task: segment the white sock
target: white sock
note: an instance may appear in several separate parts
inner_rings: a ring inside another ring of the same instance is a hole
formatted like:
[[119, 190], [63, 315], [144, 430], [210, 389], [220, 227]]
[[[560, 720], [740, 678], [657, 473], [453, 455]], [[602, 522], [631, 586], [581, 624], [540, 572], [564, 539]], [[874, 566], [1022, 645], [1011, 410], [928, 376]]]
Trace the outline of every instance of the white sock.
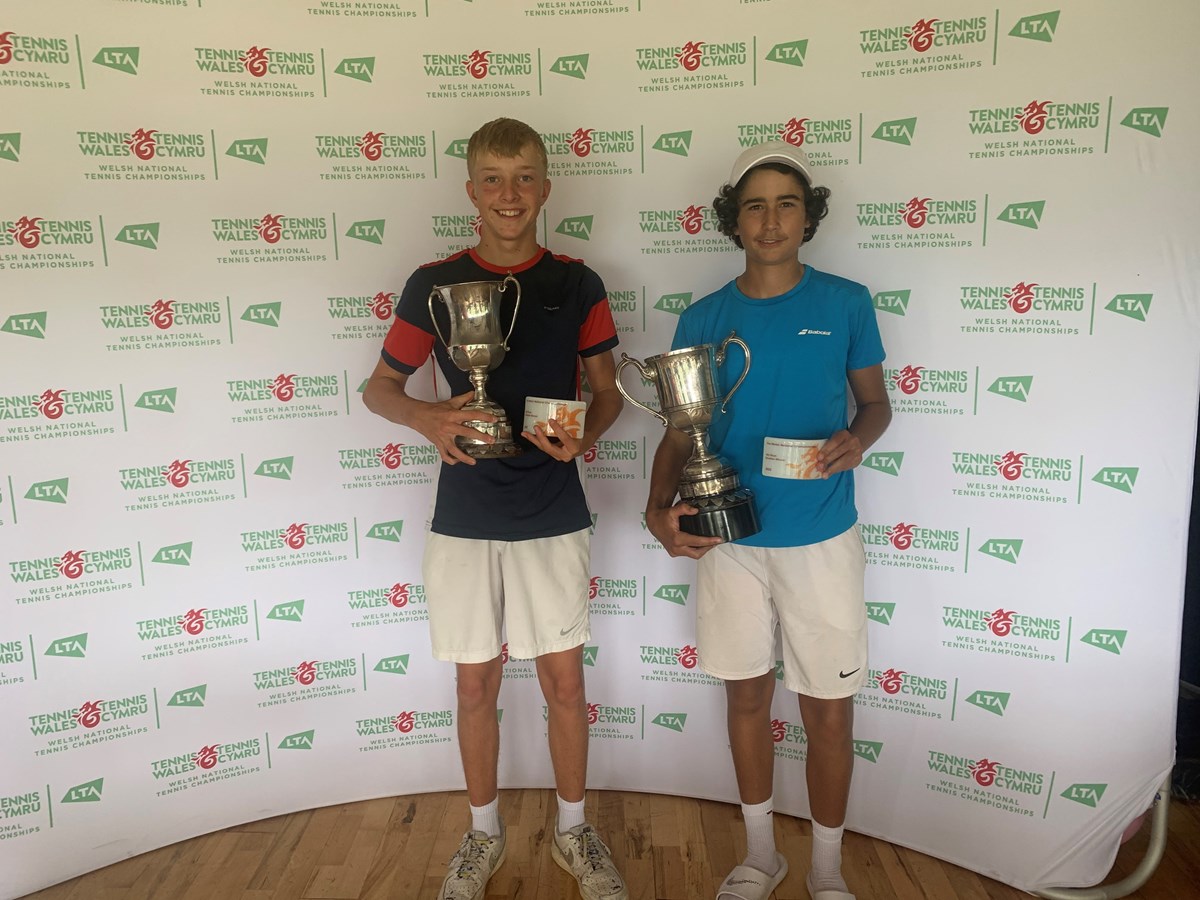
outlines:
[[814, 890], [826, 890], [847, 891], [847, 886], [841, 875], [841, 843], [845, 825], [834, 828], [823, 826], [814, 819], [811, 823], [813, 832], [811, 877]]
[[585, 800], [581, 798], [578, 802], [568, 802], [556, 794], [558, 809], [557, 823], [556, 827], [559, 833], [564, 833], [572, 828], [583, 824], [585, 820], [584, 811]]
[[762, 803], [750, 805], [743, 803], [741, 807], [745, 822], [748, 848], [747, 856], [743, 864], [773, 876], [778, 870], [773, 823], [773, 796]]
[[470, 806], [472, 821], [472, 830], [482, 832], [492, 837], [500, 837], [501, 831], [498, 810], [498, 795], [492, 802], [480, 807]]

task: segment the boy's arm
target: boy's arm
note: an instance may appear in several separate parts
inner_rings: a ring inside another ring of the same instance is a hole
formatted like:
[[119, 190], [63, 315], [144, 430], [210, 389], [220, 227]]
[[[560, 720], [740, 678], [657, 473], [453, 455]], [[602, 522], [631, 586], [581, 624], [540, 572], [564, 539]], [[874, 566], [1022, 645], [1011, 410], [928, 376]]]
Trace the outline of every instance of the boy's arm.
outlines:
[[[462, 406], [473, 397], [473, 390], [436, 403], [419, 400], [408, 395], [405, 388], [409, 375], [395, 370], [381, 359], [369, 379], [363, 394], [363, 402], [370, 411], [388, 420], [411, 428], [419, 432], [437, 448], [443, 461], [452, 465], [462, 461], [473, 466], [476, 461], [457, 447], [453, 438], [460, 436], [478, 440], [482, 433], [463, 424], [467, 421], [495, 421], [495, 416], [478, 410], [462, 411]], [[491, 442], [490, 436], [481, 435]]]
[[686, 556], [697, 560], [713, 546], [722, 542], [722, 538], [693, 535], [679, 530], [680, 515], [695, 515], [698, 509], [684, 502], [675, 503], [679, 478], [693, 448], [692, 440], [684, 433], [668, 425], [656, 452], [651, 473], [649, 493], [645, 515], [647, 528], [664, 547], [671, 557]]
[[817, 467], [825, 476], [854, 468], [861, 463], [864, 453], [884, 432], [890, 423], [892, 414], [883, 376], [882, 363], [873, 366], [847, 371], [847, 377], [857, 408], [854, 418], [847, 429], [838, 432], [831, 436], [818, 454]]

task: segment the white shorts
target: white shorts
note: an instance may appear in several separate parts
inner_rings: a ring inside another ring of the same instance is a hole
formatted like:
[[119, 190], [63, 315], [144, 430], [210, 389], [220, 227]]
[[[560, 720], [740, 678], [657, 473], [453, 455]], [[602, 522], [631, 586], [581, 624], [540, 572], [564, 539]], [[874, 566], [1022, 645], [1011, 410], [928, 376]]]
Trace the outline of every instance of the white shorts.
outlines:
[[590, 531], [586, 529], [567, 535], [519, 541], [489, 541], [450, 537], [429, 531], [422, 563], [434, 658], [459, 663], [482, 663], [501, 654], [503, 629], [507, 636], [509, 655], [522, 660], [577, 647], [590, 638], [588, 601], [590, 558]]
[[857, 526], [818, 544], [796, 547], [772, 548], [719, 544], [701, 558], [698, 565], [697, 639], [700, 666], [712, 676], [730, 681], [758, 677], [774, 668], [775, 628], [779, 624], [783, 649], [784, 685], [790, 690], [823, 700], [854, 695], [867, 679], [867, 621], [864, 591], [865, 556]]

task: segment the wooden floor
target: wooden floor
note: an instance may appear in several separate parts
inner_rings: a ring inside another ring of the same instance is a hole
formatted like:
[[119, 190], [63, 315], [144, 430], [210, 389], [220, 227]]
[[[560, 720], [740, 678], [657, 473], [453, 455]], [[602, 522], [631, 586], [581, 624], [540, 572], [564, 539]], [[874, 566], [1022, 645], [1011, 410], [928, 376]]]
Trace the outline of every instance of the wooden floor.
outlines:
[[[153, 851], [36, 893], [35, 900], [342, 900], [423, 900], [433, 898], [468, 820], [464, 793], [436, 793], [373, 800], [312, 810], [246, 824]], [[588, 792], [587, 814], [610, 843], [635, 900], [711, 900], [719, 883], [744, 852], [744, 832], [736, 805], [629, 792]], [[1006, 900], [1030, 896], [939, 860], [850, 832], [844, 842], [844, 874], [860, 900]], [[553, 793], [545, 790], [514, 790], [501, 793], [501, 814], [508, 826], [508, 859], [489, 883], [486, 900], [578, 900], [574, 882], [551, 861], [547, 839], [555, 812]], [[1200, 897], [1200, 807], [1172, 802], [1167, 854], [1149, 884], [1132, 896], [1146, 900], [1182, 900]], [[780, 815], [775, 817], [779, 845], [793, 869], [773, 896], [778, 900], [809, 900], [804, 884], [812, 832], [807, 821]], [[1148, 825], [1122, 848], [1108, 883], [1127, 875], [1141, 860], [1150, 829]]]

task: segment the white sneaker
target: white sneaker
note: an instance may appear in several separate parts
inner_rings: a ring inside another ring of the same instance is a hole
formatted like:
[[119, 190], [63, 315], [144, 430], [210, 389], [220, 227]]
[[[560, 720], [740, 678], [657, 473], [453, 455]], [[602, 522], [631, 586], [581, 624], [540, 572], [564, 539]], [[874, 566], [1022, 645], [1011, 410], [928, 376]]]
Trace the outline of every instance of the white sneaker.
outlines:
[[502, 824], [500, 837], [492, 837], [481, 831], [468, 831], [464, 836], [459, 848], [450, 861], [448, 873], [442, 884], [437, 900], [483, 900], [488, 880], [503, 862], [505, 854], [505, 842], [504, 829]]
[[628, 900], [629, 895], [624, 881], [612, 861], [609, 849], [590, 825], [585, 823], [563, 832], [555, 831], [551, 854], [556, 863], [576, 878], [583, 900]]

